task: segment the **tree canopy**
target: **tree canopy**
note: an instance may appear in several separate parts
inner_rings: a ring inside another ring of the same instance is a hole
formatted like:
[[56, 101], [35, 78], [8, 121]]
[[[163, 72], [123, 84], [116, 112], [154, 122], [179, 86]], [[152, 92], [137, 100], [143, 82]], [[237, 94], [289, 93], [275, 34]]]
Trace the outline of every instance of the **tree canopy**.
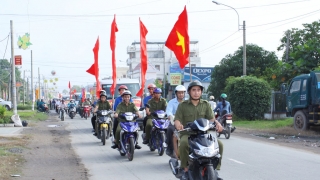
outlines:
[[[241, 45], [233, 54], [229, 54], [224, 58], [220, 61], [219, 65], [216, 65], [212, 74], [212, 79], [208, 89], [209, 93], [217, 97], [222, 93], [226, 85], [226, 79], [233, 76], [236, 77], [243, 75], [243, 49]], [[246, 66], [247, 70], [247, 75], [250, 75], [260, 77], [265, 75], [264, 72], [267, 68], [272, 68], [278, 66], [278, 58], [274, 52], [267, 51], [257, 45], [253, 44], [246, 44], [246, 54], [247, 62]]]

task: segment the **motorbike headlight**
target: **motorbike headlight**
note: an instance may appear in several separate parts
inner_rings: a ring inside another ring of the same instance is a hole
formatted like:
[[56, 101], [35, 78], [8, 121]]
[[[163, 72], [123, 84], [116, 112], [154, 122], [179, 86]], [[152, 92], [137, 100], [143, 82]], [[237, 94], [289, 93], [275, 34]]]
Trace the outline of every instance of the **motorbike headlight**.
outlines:
[[200, 147], [199, 151], [198, 149], [194, 149], [195, 154], [200, 155], [198, 156], [208, 157], [212, 157], [218, 154], [219, 152], [219, 150], [214, 148], [214, 144], [213, 143], [210, 147], [206, 147], [199, 145], [197, 142], [198, 147]]
[[161, 114], [159, 113], [157, 114], [158, 118], [159, 118], [163, 119], [165, 116], [165, 114]]
[[132, 121], [133, 120], [133, 116], [125, 116], [126, 120], [128, 121]]

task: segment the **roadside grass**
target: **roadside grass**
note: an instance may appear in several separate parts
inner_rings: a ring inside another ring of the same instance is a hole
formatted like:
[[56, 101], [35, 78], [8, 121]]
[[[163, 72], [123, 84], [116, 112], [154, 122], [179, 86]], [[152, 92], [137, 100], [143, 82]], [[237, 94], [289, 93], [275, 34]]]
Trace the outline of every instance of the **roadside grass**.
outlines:
[[11, 179], [10, 175], [14, 174], [18, 174], [21, 172], [21, 168], [24, 161], [23, 157], [20, 153], [26, 148], [24, 148], [30, 138], [30, 136], [26, 135], [28, 136], [12, 137], [0, 137], [0, 160], [1, 158], [0, 165], [0, 179], [2, 180]]
[[[48, 115], [44, 113], [39, 112], [30, 110], [18, 110], [18, 114], [21, 120], [36, 121], [34, 122], [46, 120], [48, 117]], [[11, 111], [6, 111], [5, 113], [5, 117], [8, 116], [6, 117], [11, 117], [13, 114], [13, 112]]]
[[287, 119], [271, 120], [257, 120], [253, 121], [245, 120], [241, 120], [233, 121], [233, 126], [250, 129], [262, 130], [269, 129], [275, 129], [293, 126], [293, 122], [292, 118], [285, 118]]

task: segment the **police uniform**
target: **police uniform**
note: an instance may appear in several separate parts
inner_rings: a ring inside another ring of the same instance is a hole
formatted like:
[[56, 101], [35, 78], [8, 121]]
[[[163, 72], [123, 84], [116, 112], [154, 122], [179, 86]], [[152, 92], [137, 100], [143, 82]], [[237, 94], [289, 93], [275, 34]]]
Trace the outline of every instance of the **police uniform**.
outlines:
[[[110, 110], [111, 108], [110, 104], [107, 100], [104, 102], [103, 103], [100, 99], [97, 104], [98, 106], [98, 111], [103, 110]], [[93, 116], [91, 119], [92, 125], [94, 130], [96, 127], [96, 116]]]
[[[135, 113], [139, 111], [138, 110], [134, 103], [130, 102], [129, 101], [128, 105], [124, 102], [122, 102], [117, 106], [116, 113], [119, 115], [120, 113], [131, 112]], [[115, 135], [115, 143], [117, 144], [119, 142], [120, 138], [120, 132], [121, 130], [120, 123], [118, 123]], [[121, 122], [125, 122], [126, 120], [119, 116], [118, 118], [118, 121]]]
[[[149, 111], [151, 114], [157, 110], [161, 110], [165, 111], [167, 106], [167, 104], [166, 99], [162, 98], [160, 98], [158, 102], [154, 99], [156, 98], [151, 98], [148, 102], [148, 103], [150, 106]], [[144, 139], [149, 140], [150, 138], [150, 133], [152, 126], [152, 120], [153, 116], [152, 115], [148, 115], [148, 119], [146, 125], [146, 138]]]
[[[209, 120], [213, 119], [213, 112], [211, 106], [208, 102], [208, 101], [200, 99], [198, 105], [196, 106], [192, 104], [191, 100], [187, 100], [180, 103], [176, 112], [174, 120], [179, 120], [185, 128], [186, 124], [200, 118], [204, 118]], [[180, 138], [180, 142], [179, 151], [181, 163], [181, 167], [184, 168], [188, 166], [189, 154], [189, 148], [188, 139], [189, 135], [186, 134], [182, 134]], [[223, 150], [223, 146], [219, 139], [218, 141], [219, 145], [219, 151], [221, 155], [220, 161], [218, 165], [217, 169], [220, 169], [221, 162]]]

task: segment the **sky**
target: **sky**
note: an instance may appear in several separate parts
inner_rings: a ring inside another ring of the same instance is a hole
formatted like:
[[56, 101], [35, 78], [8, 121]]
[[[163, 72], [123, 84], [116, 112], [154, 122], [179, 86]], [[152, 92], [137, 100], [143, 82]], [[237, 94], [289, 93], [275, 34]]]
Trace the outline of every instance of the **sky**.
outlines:
[[[126, 66], [125, 62], [128, 57], [127, 48], [131, 43], [140, 38], [139, 29], [139, 17], [148, 30], [147, 41], [165, 41], [178, 17], [186, 4], [188, 15], [190, 40], [198, 40], [202, 67], [215, 67], [227, 54], [233, 54], [243, 43], [243, 30], [238, 29], [238, 23], [246, 22], [246, 42], [255, 44], [269, 51], [275, 51], [280, 59], [283, 52], [278, 52], [277, 48], [280, 44], [280, 40], [283, 36], [285, 31], [292, 28], [303, 28], [302, 24], [318, 21], [320, 13], [320, 0], [222, 0], [216, 1], [225, 5], [218, 5], [209, 0], [120, 0], [112, 1], [96, 0], [1, 0], [0, 5], [0, 59], [11, 59], [11, 41], [6, 39], [10, 31], [10, 20], [13, 20], [13, 33], [14, 55], [22, 55], [22, 64], [21, 71], [26, 71], [26, 77], [31, 77], [31, 49], [33, 53], [33, 68], [34, 76], [37, 77], [39, 67], [41, 76], [49, 80], [55, 78], [59, 78], [56, 87], [61, 93], [63, 89], [68, 89], [68, 81], [73, 85], [86, 85], [95, 83], [95, 77], [85, 72], [93, 63], [94, 59], [92, 50], [98, 37], [100, 41], [99, 59], [100, 71], [100, 78], [110, 76], [112, 72], [110, 41], [111, 22], [116, 14], [116, 22], [119, 30], [116, 34], [116, 51], [117, 67]], [[29, 32], [31, 45], [27, 50], [19, 49], [17, 45], [18, 37], [23, 35]], [[56, 71], [56, 76], [51, 75], [51, 71]], [[55, 86], [49, 83], [49, 87]]]

